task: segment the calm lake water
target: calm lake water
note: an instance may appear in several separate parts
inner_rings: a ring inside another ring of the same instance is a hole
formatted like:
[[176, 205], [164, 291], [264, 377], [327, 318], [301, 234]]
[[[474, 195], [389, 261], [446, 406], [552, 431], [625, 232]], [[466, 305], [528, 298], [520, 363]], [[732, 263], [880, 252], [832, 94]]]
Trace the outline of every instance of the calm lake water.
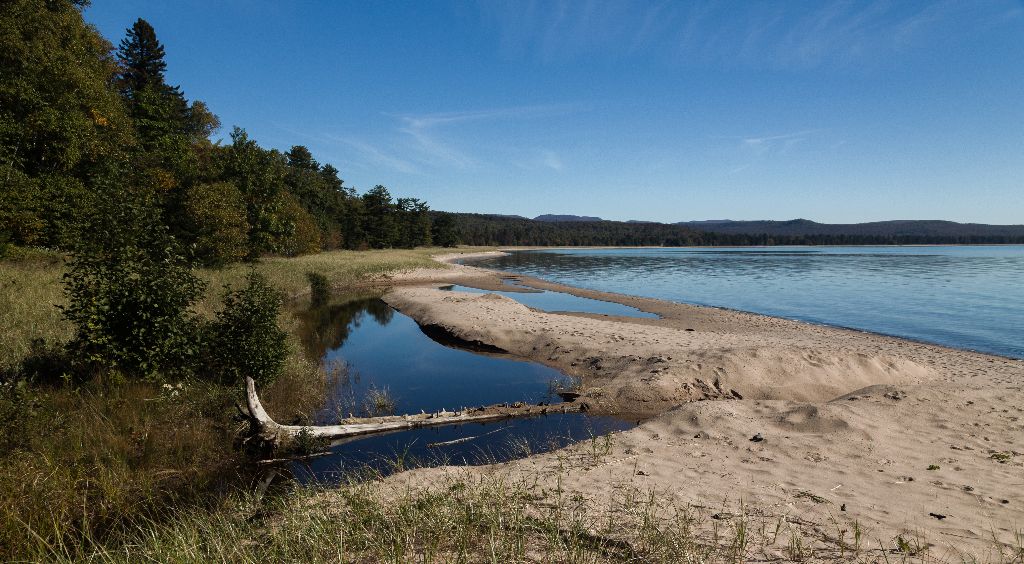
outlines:
[[483, 290], [454, 284], [441, 288], [447, 290], [481, 294], [488, 293], [493, 293], [505, 296], [515, 300], [529, 307], [546, 312], [578, 312], [617, 316], [649, 318], [658, 318], [656, 314], [645, 312], [637, 308], [617, 303], [581, 297], [562, 292], [544, 291], [516, 292]]
[[473, 262], [479, 266], [533, 276], [578, 287], [664, 299], [679, 302], [717, 306], [858, 329], [1024, 359], [1024, 246], [938, 246], [930, 247], [827, 247], [588, 249], [528, 251]]
[[[346, 416], [415, 413], [518, 401], [560, 403], [552, 389], [571, 384], [565, 376], [552, 368], [502, 355], [478, 353], [447, 346], [426, 335], [415, 322], [375, 297], [326, 306], [305, 313], [305, 342], [311, 354], [321, 358], [327, 368], [340, 368], [323, 410], [316, 416], [316, 424], [332, 424]], [[313, 459], [309, 465], [296, 465], [295, 471], [302, 480], [333, 481], [353, 469], [369, 466], [388, 473], [399, 460], [406, 464], [476, 464], [507, 460], [632, 427], [634, 423], [613, 418], [571, 413], [485, 423], [415, 430], [368, 437], [332, 447], [330, 456]], [[381, 411], [372, 399], [382, 393], [391, 401]], [[466, 440], [442, 446], [438, 444], [462, 439]]]

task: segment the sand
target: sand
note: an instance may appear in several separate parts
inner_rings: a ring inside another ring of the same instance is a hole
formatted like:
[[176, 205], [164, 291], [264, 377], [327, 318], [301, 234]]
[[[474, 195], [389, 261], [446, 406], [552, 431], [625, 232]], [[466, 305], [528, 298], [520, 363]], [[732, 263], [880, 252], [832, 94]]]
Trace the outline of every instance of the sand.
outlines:
[[512, 355], [546, 364], [581, 379], [582, 398], [593, 411], [643, 421], [635, 429], [615, 434], [598, 457], [591, 456], [585, 464], [565, 464], [590, 446], [580, 445], [491, 467], [422, 469], [395, 477], [406, 483], [428, 483], [440, 473], [481, 474], [500, 472], [535, 480], [540, 492], [570, 492], [582, 496], [590, 510], [600, 511], [625, 488], [658, 492], [683, 504], [722, 509], [718, 517], [731, 520], [729, 511], [799, 523], [819, 536], [860, 527], [866, 546], [892, 548], [898, 535], [923, 548], [930, 559], [961, 561], [965, 554], [983, 561], [999, 560], [997, 540], [1007, 548], [1019, 544], [1024, 515], [1024, 361], [952, 349], [895, 338], [741, 312], [576, 289], [527, 277], [517, 277], [529, 286], [626, 304], [661, 315], [661, 320], [540, 312], [498, 295], [440, 291], [438, 284], [455, 283], [486, 289], [500, 289], [502, 274], [468, 266], [452, 265], [448, 270], [418, 270], [393, 277], [385, 301], [403, 313], [463, 340], [486, 343]]

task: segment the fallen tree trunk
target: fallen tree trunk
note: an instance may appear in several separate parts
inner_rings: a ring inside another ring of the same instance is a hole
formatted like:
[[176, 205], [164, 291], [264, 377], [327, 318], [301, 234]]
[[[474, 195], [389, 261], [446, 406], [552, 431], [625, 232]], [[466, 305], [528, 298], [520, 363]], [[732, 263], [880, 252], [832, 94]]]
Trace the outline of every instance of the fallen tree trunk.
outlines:
[[323, 426], [282, 425], [274, 421], [265, 410], [256, 392], [255, 383], [251, 377], [246, 377], [246, 397], [250, 420], [254, 426], [253, 433], [265, 445], [276, 448], [288, 443], [300, 435], [313, 439], [343, 442], [359, 436], [420, 428], [478, 422], [486, 422], [519, 417], [537, 416], [552, 413], [564, 413], [586, 411], [586, 404], [565, 403], [552, 406], [537, 406], [518, 403], [510, 405], [498, 405], [451, 412], [443, 410], [439, 412], [367, 418], [350, 418], [343, 424]]

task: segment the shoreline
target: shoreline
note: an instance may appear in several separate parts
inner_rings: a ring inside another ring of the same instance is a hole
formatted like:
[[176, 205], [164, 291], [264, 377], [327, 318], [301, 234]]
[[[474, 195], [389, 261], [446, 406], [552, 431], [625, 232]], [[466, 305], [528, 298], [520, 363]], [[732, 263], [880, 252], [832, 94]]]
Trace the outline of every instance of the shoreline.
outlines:
[[[502, 278], [513, 278], [524, 281], [523, 285], [532, 288], [564, 293], [576, 296], [632, 306], [650, 313], [658, 313], [639, 306], [634, 302], [644, 302], [648, 301], [710, 309], [788, 321], [818, 327], [828, 328], [904, 341], [911, 343], [959, 352], [990, 356], [1024, 364], [1024, 359], [997, 353], [942, 344], [912, 337], [842, 325], [797, 318], [785, 317], [730, 307], [609, 292], [555, 282], [529, 275], [506, 271], [494, 270], [457, 261], [464, 260], [475, 261], [487, 258], [511, 255], [509, 251], [528, 250], [590, 248], [596, 249], [647, 248], [657, 249], [666, 247], [554, 247], [535, 248], [503, 247], [497, 251], [475, 253], [443, 255], [438, 255], [433, 258], [445, 264], [457, 266], [465, 266], [492, 273]], [[517, 292], [515, 286], [478, 287], [482, 290], [498, 290], [506, 292]], [[902, 247], [907, 246], [998, 246], [996, 245], [964, 245], [889, 245]], [[711, 247], [671, 247], [675, 248], [713, 248]], [[583, 313], [574, 313], [578, 315], [588, 315]], [[1006, 244], [1005, 246], [1023, 246]], [[842, 245], [852, 247], [859, 245]], [[869, 245], [875, 247], [881, 245]]]
[[[404, 473], [389, 479], [421, 488], [442, 475], [479, 476], [499, 474], [534, 480], [548, 496], [555, 486], [584, 499], [589, 510], [600, 512], [623, 486], [661, 492], [683, 505], [726, 508], [786, 519], [796, 515], [819, 534], [837, 526], [870, 528], [873, 546], [891, 546], [895, 535], [922, 535], [932, 557], [967, 551], [983, 559], [994, 555], [993, 535], [1009, 547], [1024, 515], [1024, 361], [861, 331], [739, 311], [574, 288], [530, 277], [450, 263], [448, 269], [407, 272], [393, 276], [384, 300], [421, 324], [440, 327], [458, 337], [492, 344], [519, 358], [543, 363], [582, 380], [582, 399], [597, 413], [640, 418], [638, 427], [614, 435], [608, 456], [598, 463], [566, 467], [565, 460], [588, 448], [584, 444], [495, 466], [431, 468]], [[501, 280], [512, 277], [528, 286], [629, 305], [663, 316], [660, 320], [536, 311], [500, 295], [437, 291], [439, 284], [457, 283], [487, 290], [514, 291]]]
[[694, 245], [672, 246], [649, 245], [629, 246], [606, 246], [602, 245], [590, 246], [586, 245], [534, 246], [529, 245], [519, 246], [499, 246], [500, 250], [515, 251], [571, 250], [579, 249], [594, 250], [649, 249], [733, 249], [756, 248], [760, 249], [777, 248], [818, 248], [841, 247], [868, 248], [903, 248], [958, 247], [1024, 247], [1024, 243], [952, 243], [948, 244], [934, 243], [909, 243], [907, 244], [835, 244], [829, 245], [799, 244], [777, 245]]

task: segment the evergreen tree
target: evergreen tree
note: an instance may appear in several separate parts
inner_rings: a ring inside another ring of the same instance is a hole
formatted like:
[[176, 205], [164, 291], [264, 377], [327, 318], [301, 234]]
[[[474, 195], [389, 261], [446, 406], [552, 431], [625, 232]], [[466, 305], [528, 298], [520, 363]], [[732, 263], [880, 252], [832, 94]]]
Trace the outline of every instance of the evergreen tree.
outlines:
[[454, 247], [459, 243], [459, 239], [456, 229], [456, 220], [452, 214], [443, 212], [435, 214], [431, 225], [432, 243], [438, 246], [445, 247]]
[[128, 99], [134, 101], [137, 94], [149, 88], [166, 88], [164, 76], [166, 70], [165, 53], [164, 47], [157, 39], [154, 28], [146, 21], [140, 18], [126, 32], [126, 37], [119, 43], [118, 58], [123, 68], [120, 78], [124, 96]]
[[315, 172], [319, 171], [320, 166], [313, 157], [312, 153], [305, 146], [299, 145], [294, 146], [285, 154], [287, 158], [289, 166], [300, 170], [305, 170]]
[[205, 141], [211, 133], [219, 127], [219, 121], [202, 102], [193, 102], [190, 106], [179, 86], [169, 86], [165, 79], [166, 64], [164, 47], [159, 41], [152, 26], [141, 18], [128, 28], [116, 54], [122, 68], [118, 80], [123, 97], [127, 102], [144, 151], [139, 164], [148, 171], [150, 179], [158, 186], [168, 191], [197, 181], [195, 145]]
[[395, 217], [395, 205], [387, 188], [381, 185], [377, 185], [362, 195], [365, 231], [368, 244], [374, 248], [388, 248], [394, 246], [398, 238]]

